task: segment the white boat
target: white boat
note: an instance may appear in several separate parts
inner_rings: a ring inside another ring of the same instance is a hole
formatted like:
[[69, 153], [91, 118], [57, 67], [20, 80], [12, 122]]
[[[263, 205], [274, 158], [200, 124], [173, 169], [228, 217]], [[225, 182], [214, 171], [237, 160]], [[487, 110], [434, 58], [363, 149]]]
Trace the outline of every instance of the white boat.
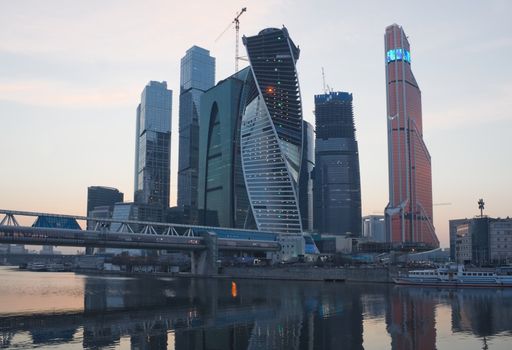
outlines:
[[53, 272], [61, 272], [65, 271], [65, 267], [64, 264], [58, 263], [50, 263], [47, 268], [48, 268], [48, 271]]
[[27, 270], [32, 271], [45, 271], [47, 270], [47, 266], [45, 263], [41, 262], [32, 262], [27, 264]]
[[497, 274], [496, 270], [492, 269], [467, 269], [461, 265], [454, 265], [435, 269], [411, 270], [404, 274], [399, 273], [398, 277], [394, 279], [395, 284], [410, 285], [438, 286], [457, 287], [512, 287], [512, 275], [503, 275]]

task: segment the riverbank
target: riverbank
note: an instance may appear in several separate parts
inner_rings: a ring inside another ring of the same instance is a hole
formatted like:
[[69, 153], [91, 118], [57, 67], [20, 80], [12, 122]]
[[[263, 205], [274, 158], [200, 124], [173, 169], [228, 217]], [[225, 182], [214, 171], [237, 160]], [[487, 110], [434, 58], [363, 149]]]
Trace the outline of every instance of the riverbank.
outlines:
[[170, 273], [166, 272], [138, 272], [116, 271], [84, 269], [76, 270], [76, 274], [93, 275], [144, 277], [206, 278], [227, 279], [271, 280], [290, 281], [342, 282], [379, 283], [393, 283], [393, 279], [398, 273], [398, 268], [392, 267], [324, 267], [306, 266], [302, 265], [300, 266], [276, 266], [272, 267], [268, 266], [262, 267], [253, 266], [235, 267], [223, 267], [217, 275], [198, 276], [187, 272]]
[[323, 281], [337, 281], [360, 282], [383, 283], [393, 283], [393, 278], [398, 275], [398, 268], [392, 267], [328, 267], [306, 266], [280, 266], [276, 267], [223, 267], [221, 275], [231, 278], [256, 279], [279, 280]]

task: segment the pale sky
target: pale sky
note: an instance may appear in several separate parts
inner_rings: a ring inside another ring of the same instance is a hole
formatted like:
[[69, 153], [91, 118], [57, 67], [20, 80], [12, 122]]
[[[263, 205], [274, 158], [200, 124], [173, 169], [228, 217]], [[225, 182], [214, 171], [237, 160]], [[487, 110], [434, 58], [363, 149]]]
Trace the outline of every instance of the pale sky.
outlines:
[[179, 61], [192, 44], [209, 49], [216, 60], [216, 81], [223, 79], [234, 71], [234, 29], [228, 30], [220, 40], [214, 41], [243, 6], [249, 10], [241, 17], [241, 34], [256, 35], [262, 28], [287, 26], [292, 40], [302, 48], [298, 67], [305, 119], [313, 123], [314, 94], [322, 93], [321, 66], [325, 69], [327, 83], [334, 89], [353, 93], [355, 118], [360, 154], [363, 214], [382, 214], [388, 198], [385, 86], [383, 35], [386, 26], [395, 23], [403, 26], [411, 44], [412, 68], [422, 92], [424, 137], [432, 158], [434, 203], [452, 203], [434, 207], [434, 222], [442, 246], [448, 246], [448, 219], [478, 215], [477, 199], [485, 198], [487, 215], [499, 217], [512, 216], [512, 40], [512, 1], [414, 1], [269, 1], [162, 1], [152, 0], [46, 1], [0, 0], [0, 208], [85, 215], [87, 187], [93, 185], [113, 186], [124, 192], [126, 200], [132, 200], [135, 132], [135, 112], [142, 90], [149, 80], [165, 80], [173, 91], [173, 111], [171, 205], [176, 203], [178, 125]]

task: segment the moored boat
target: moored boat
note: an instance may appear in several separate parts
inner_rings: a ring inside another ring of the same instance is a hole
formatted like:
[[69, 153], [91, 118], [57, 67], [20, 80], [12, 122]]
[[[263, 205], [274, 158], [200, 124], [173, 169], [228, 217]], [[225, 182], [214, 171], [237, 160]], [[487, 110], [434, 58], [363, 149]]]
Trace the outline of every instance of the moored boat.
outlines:
[[499, 275], [495, 269], [467, 269], [461, 265], [453, 265], [436, 269], [414, 270], [409, 271], [405, 274], [400, 274], [394, 280], [395, 284], [410, 285], [436, 286], [459, 287], [512, 287], [512, 275]]
[[27, 264], [27, 270], [32, 271], [47, 271], [47, 267], [46, 263], [42, 262], [31, 262]]

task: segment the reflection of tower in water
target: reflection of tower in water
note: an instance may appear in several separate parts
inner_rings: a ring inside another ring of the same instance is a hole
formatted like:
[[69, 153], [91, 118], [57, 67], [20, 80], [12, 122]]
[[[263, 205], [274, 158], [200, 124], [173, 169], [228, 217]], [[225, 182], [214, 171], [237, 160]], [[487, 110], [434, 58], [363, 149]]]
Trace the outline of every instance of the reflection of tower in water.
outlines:
[[[192, 349], [196, 350], [217, 349], [326, 349], [343, 347], [349, 349], [363, 349], [363, 326], [362, 305], [359, 294], [342, 286], [329, 285], [325, 290], [312, 288], [310, 284], [288, 282], [284, 283], [276, 282], [267, 284], [242, 280], [237, 282], [237, 298], [232, 298], [230, 282], [224, 284], [224, 288], [219, 289], [217, 298], [218, 309], [215, 313], [215, 324], [206, 324], [202, 327], [194, 329], [177, 329], [175, 333], [175, 349]], [[223, 299], [224, 291], [228, 298]]]
[[512, 308], [512, 290], [464, 289], [457, 292], [451, 300], [452, 318], [452, 326], [453, 332], [469, 332], [474, 334], [479, 337], [485, 337], [495, 335], [501, 332], [510, 332], [512, 323], [512, 315], [510, 311]]
[[6, 348], [10, 346], [12, 338], [13, 338], [14, 334], [13, 332], [8, 332], [2, 331], [0, 334], [0, 348]]
[[391, 341], [392, 349], [401, 350], [411, 349], [420, 350], [436, 349], [435, 309], [435, 302], [421, 289], [405, 289], [399, 288], [389, 295], [391, 299], [389, 302], [386, 317], [387, 329], [391, 337]]

